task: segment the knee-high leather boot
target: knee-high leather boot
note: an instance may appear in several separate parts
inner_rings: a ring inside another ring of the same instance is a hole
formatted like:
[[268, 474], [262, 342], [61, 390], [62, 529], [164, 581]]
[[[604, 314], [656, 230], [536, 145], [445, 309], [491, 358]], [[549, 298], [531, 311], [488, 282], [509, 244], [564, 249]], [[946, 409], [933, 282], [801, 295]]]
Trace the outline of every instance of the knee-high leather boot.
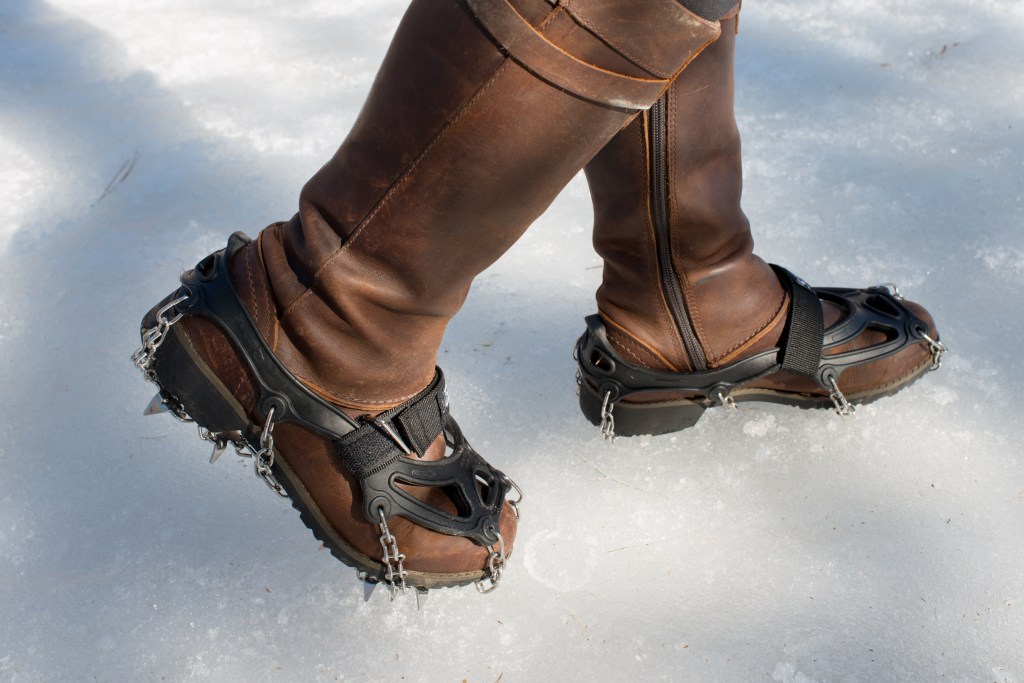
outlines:
[[302, 189], [298, 214], [290, 221], [270, 226], [252, 243], [240, 235], [183, 277], [183, 286], [146, 316], [137, 364], [161, 387], [158, 403], [201, 424], [201, 432], [221, 447], [232, 441], [254, 454], [258, 471], [277, 491], [289, 494], [313, 530], [338, 556], [376, 580], [427, 587], [497, 579], [516, 530], [512, 506], [503, 501], [512, 482], [473, 452], [451, 418], [435, 354], [447, 321], [461, 306], [473, 277], [500, 256], [548, 205], [572, 176], [640, 110], [653, 104], [680, 70], [719, 33], [719, 24], [698, 18], [673, 0], [630, 2], [595, 0], [414, 0], [397, 32], [360, 115], [339, 151]]
[[842, 414], [852, 411], [851, 405], [898, 391], [937, 363], [942, 351], [931, 317], [920, 307], [881, 287], [867, 290], [810, 290], [803, 281], [755, 257], [749, 223], [740, 206], [742, 178], [739, 135], [733, 110], [733, 61], [738, 18], [735, 13], [722, 20], [722, 36], [698, 57], [651, 109], [635, 119], [585, 167], [595, 209], [594, 245], [604, 260], [603, 282], [597, 294], [599, 315], [591, 318], [577, 351], [581, 374], [581, 404], [586, 415], [609, 434], [665, 433], [691, 426], [707, 407], [725, 402], [760, 400], [811, 406], [835, 406]]

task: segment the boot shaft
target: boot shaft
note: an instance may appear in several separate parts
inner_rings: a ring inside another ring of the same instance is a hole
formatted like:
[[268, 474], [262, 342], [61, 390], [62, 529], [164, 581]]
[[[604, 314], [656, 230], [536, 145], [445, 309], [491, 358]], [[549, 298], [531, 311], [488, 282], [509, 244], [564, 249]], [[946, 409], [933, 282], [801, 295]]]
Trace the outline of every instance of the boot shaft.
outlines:
[[718, 24], [699, 19], [671, 0], [637, 3], [579, 0], [552, 5], [544, 0], [414, 0], [399, 29], [357, 122], [337, 153], [303, 189], [298, 216], [267, 231], [259, 242], [276, 313], [267, 332], [277, 340], [276, 353], [299, 376], [333, 402], [369, 409], [401, 403], [430, 381], [445, 323], [461, 306], [473, 277], [502, 255], [577, 172], [635, 113], [635, 107], [648, 106], [668, 85], [671, 77], [718, 34]]
[[647, 367], [670, 370], [703, 370], [720, 365], [764, 342], [759, 336], [783, 313], [785, 297], [769, 267], [753, 255], [749, 223], [741, 208], [742, 175], [739, 134], [733, 108], [733, 64], [738, 16], [723, 18], [721, 37], [690, 64], [655, 105], [627, 127], [586, 167], [595, 210], [594, 246], [605, 262], [603, 281], [597, 295], [598, 305], [612, 339], [624, 354]]

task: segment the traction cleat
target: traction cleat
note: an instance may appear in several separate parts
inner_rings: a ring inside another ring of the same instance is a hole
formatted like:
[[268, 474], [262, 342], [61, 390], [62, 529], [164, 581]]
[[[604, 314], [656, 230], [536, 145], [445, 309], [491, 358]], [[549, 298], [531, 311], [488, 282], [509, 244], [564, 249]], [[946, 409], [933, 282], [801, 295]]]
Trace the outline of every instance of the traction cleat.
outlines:
[[[664, 434], [693, 426], [708, 407], [724, 405], [734, 409], [737, 402], [755, 400], [808, 407], [832, 407], [843, 419], [856, 413], [854, 403], [865, 403], [893, 393], [913, 382], [925, 372], [938, 367], [946, 346], [928, 335], [928, 324], [914, 314], [892, 284], [864, 289], [812, 288], [780, 266], [772, 266], [790, 298], [789, 325], [778, 346], [722, 367], [696, 372], [669, 372], [649, 369], [626, 361], [612, 346], [599, 315], [586, 318], [588, 330], [579, 338], [574, 354], [578, 364], [580, 405], [587, 419], [600, 426], [605, 440], [613, 440], [617, 435]], [[930, 352], [924, 364], [903, 377], [874, 389], [843, 393], [838, 380], [844, 371], [893, 356], [913, 345], [924, 345]], [[771, 376], [783, 372], [813, 380], [818, 394], [757, 386]], [[825, 330], [820, 301], [828, 301], [846, 311], [846, 316]], [[868, 346], [849, 350], [850, 342], [869, 329], [881, 333], [883, 340]]]
[[[499, 581], [505, 558], [504, 542], [498, 530], [506, 496], [513, 488], [520, 496], [509, 504], [517, 517], [521, 490], [474, 451], [449, 413], [443, 372], [438, 368], [432, 383], [409, 401], [371, 418], [355, 419], [308, 389], [283, 366], [263, 340], [231, 284], [226, 263], [249, 239], [236, 232], [225, 249], [202, 260], [196, 268], [182, 276], [183, 286], [150, 312], [141, 331], [142, 345], [131, 358], [147, 380], [159, 385], [160, 391], [149, 404], [145, 414], [168, 412], [180, 420], [197, 423], [200, 438], [212, 444], [211, 464], [232, 444], [239, 456], [252, 458], [256, 474], [278, 495], [292, 498], [307, 524], [335, 555], [355, 568], [368, 586], [386, 583], [393, 600], [399, 591], [488, 581], [491, 590]], [[379, 542], [384, 555], [377, 561], [356, 548], [329, 524], [312, 496], [275, 447], [274, 427], [286, 421], [331, 440], [338, 463], [357, 480], [363, 498], [362, 517], [380, 531]], [[387, 522], [397, 515], [439, 534], [465, 537], [488, 550], [484, 565], [478, 572], [425, 572], [406, 568], [407, 557]], [[254, 411], [247, 411], [199, 354], [189, 336], [176, 324], [187, 316], [199, 316], [215, 322], [243, 358], [258, 394]], [[445, 497], [442, 507], [411, 494], [411, 488], [434, 489]], [[428, 449], [442, 436], [449, 454], [439, 460], [423, 459]]]

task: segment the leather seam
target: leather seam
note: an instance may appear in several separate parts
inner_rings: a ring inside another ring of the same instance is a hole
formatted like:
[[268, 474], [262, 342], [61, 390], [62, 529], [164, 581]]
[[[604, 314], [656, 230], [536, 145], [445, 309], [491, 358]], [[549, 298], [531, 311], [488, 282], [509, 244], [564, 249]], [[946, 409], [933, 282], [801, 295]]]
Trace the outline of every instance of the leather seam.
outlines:
[[695, 59], [710, 45], [716, 41], [720, 36], [720, 30], [719, 34], [708, 40], [691, 54], [690, 56], [683, 64], [669, 79], [669, 85], [666, 86], [666, 91], [671, 85], [671, 84], [690, 64]]
[[370, 400], [358, 399], [352, 396], [344, 396], [336, 394], [319, 384], [304, 376], [294, 373], [297, 379], [321, 397], [331, 402], [346, 408], [361, 409], [368, 407], [375, 409], [384, 409], [397, 406], [407, 401], [418, 394], [422, 389], [400, 397], [376, 400]]
[[[278, 350], [278, 342], [279, 338], [280, 322], [276, 314], [276, 307], [270, 293], [269, 277], [265, 279], [267, 284], [264, 291], [265, 299], [271, 314], [272, 321], [270, 347], [272, 352], [276, 354]], [[256, 247], [259, 264], [263, 271], [264, 276], [267, 272], [263, 251], [263, 238], [266, 230], [258, 234]]]
[[713, 359], [713, 363], [725, 362], [731, 356], [743, 351], [747, 347], [755, 343], [766, 334], [769, 330], [773, 329], [780, 320], [784, 322], [786, 318], [785, 312], [789, 302], [789, 295], [784, 291], [779, 305], [768, 319], [756, 330], [750, 335], [736, 344], [731, 348]]
[[667, 77], [640, 58], [606, 35], [583, 15], [579, 11], [569, 0], [563, 0], [560, 4], [565, 8], [567, 15], [571, 17], [573, 21], [593, 35], [608, 47], [637, 66], [648, 72], [652, 76], [659, 79], [663, 79]]
[[537, 32], [542, 32], [547, 29], [557, 16], [563, 12], [563, 8], [560, 6], [555, 6], [548, 14], [540, 24], [536, 28]]
[[246, 258], [246, 265], [247, 278], [250, 288], [249, 296], [252, 298], [253, 317], [256, 329], [260, 331], [260, 321], [259, 310], [261, 302], [257, 296], [253, 272], [252, 258]]
[[330, 264], [347, 251], [363, 236], [374, 219], [381, 211], [409, 181], [420, 165], [440, 140], [448, 134], [507, 68], [511, 60], [506, 56], [488, 78], [467, 101], [454, 117], [443, 126], [423, 150], [392, 184], [366, 217], [361, 220], [348, 237], [315, 271], [311, 285], [301, 294], [282, 312], [281, 319], [285, 318], [302, 302], [316, 290], [321, 281], [320, 276]]
[[598, 310], [602, 319], [621, 333], [633, 341], [639, 346], [647, 350], [655, 357], [665, 364], [666, 368], [673, 372], [680, 372], [679, 368], [660, 353], [642, 341], [638, 339], [622, 325], [605, 312]]

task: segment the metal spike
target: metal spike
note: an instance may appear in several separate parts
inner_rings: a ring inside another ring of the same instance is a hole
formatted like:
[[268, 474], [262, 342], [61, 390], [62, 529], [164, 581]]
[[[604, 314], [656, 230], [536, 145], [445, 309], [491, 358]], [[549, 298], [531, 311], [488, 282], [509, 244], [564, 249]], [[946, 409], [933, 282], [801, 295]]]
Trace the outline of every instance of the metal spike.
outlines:
[[158, 392], [149, 403], [143, 413], [144, 416], [148, 416], [153, 415], [170, 412], [170, 410], [163, 399], [160, 393]]
[[214, 464], [227, 448], [227, 441], [215, 441], [214, 444], [213, 451], [210, 458], [210, 464]]
[[422, 610], [427, 600], [429, 589], [420, 587], [416, 588], [417, 609], [418, 611]]
[[364, 602], [369, 602], [372, 595], [378, 584], [377, 582], [372, 582], [364, 579], [363, 583], [364, 585]]

